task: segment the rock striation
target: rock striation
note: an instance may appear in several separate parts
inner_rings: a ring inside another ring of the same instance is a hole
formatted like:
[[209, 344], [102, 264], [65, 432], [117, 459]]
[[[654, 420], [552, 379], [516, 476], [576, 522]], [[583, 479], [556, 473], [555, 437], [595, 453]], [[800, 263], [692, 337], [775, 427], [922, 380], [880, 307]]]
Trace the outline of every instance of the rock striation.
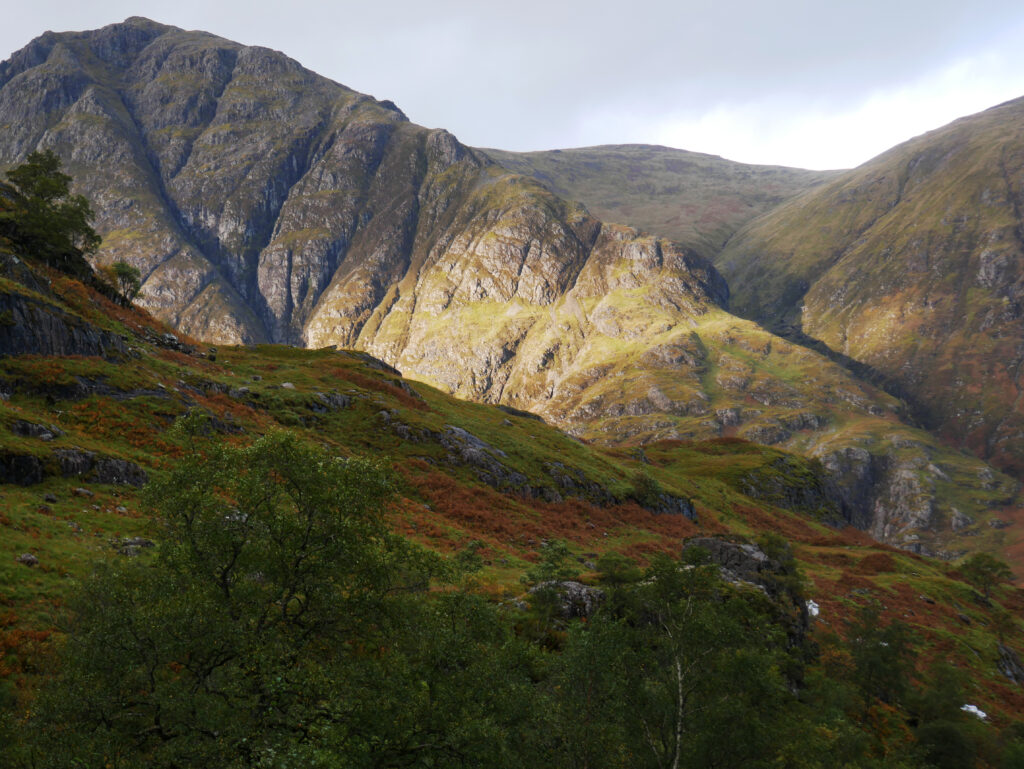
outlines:
[[[333, 345], [362, 351], [405, 375], [462, 397], [530, 412], [582, 439], [614, 444], [738, 437], [818, 457], [843, 497], [824, 505], [827, 484], [814, 482], [804, 493], [759, 477], [748, 488], [782, 505], [831, 510], [893, 542], [914, 547], [947, 531], [957, 513], [981, 526], [1015, 491], [1010, 479], [947, 448], [908, 423], [905, 405], [834, 361], [728, 313], [731, 292], [724, 279], [695, 248], [596, 219], [582, 204], [565, 201], [534, 178], [511, 172], [449, 133], [413, 125], [398, 108], [318, 76], [280, 53], [134, 18], [92, 32], [43, 34], [0, 66], [0, 167], [12, 166], [36, 148], [53, 148], [96, 208], [103, 241], [98, 262], [131, 262], [145, 277], [140, 304], [193, 338], [216, 344], [275, 342], [316, 347]], [[0, 293], [0, 342], [7, 353], [114, 355], [124, 352], [123, 339], [82, 325], [30, 292]], [[522, 486], [493, 453], [458, 434], [443, 433], [452, 457], [471, 465], [495, 487]], [[827, 177], [786, 173], [763, 170], [780, 185], [760, 206]], [[546, 494], [600, 496], [586, 481], [556, 471]], [[701, 250], [741, 220], [708, 218], [691, 241]], [[656, 506], [663, 512], [695, 516], [688, 500], [672, 498]], [[731, 169], [715, 182], [733, 196], [743, 174]], [[320, 399], [308, 405], [312, 414], [342, 405]], [[946, 498], [950, 487], [972, 488], [967, 500]], [[186, 353], [191, 349], [171, 335], [165, 346]], [[45, 328], [45, 339], [27, 338]]]

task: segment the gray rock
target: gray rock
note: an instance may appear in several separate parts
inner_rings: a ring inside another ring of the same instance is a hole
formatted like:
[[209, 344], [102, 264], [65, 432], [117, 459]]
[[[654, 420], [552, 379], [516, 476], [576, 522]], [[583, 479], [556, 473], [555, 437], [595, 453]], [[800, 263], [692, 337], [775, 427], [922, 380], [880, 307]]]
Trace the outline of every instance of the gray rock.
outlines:
[[48, 303], [17, 293], [0, 293], [0, 315], [10, 319], [11, 323], [0, 323], [0, 356], [30, 354], [67, 356], [71, 355], [98, 356], [110, 359], [118, 359], [127, 355], [127, 348], [121, 336], [100, 329]]
[[44, 465], [40, 459], [32, 455], [12, 454], [0, 454], [0, 483], [5, 483], [26, 486], [41, 483], [44, 476]]
[[997, 645], [999, 657], [997, 664], [998, 670], [1005, 676], [1014, 683], [1019, 685], [1024, 684], [1024, 666], [1015, 650], [1001, 643]]
[[764, 587], [766, 576], [779, 570], [779, 565], [775, 563], [756, 545], [732, 542], [718, 537], [696, 537], [686, 541], [683, 548], [684, 553], [700, 547], [709, 552], [711, 562], [719, 566], [724, 580], [734, 583], [747, 583]]
[[559, 614], [564, 619], [587, 618], [592, 617], [606, 597], [604, 591], [575, 581], [551, 581], [540, 583], [531, 588], [530, 593], [535, 595], [544, 592], [550, 592], [556, 595], [559, 603]]
[[85, 477], [94, 482], [119, 485], [143, 486], [148, 481], [148, 474], [135, 463], [122, 459], [100, 456], [93, 452], [76, 449], [59, 449], [54, 452], [64, 477]]
[[132, 537], [130, 538], [123, 538], [114, 544], [119, 554], [131, 557], [137, 556], [143, 549], [152, 547], [156, 544], [152, 541], [142, 537]]
[[951, 526], [954, 531], [960, 531], [974, 524], [975, 520], [970, 516], [954, 508], [951, 511], [950, 522]]
[[350, 408], [352, 401], [351, 396], [339, 393], [334, 390], [328, 393], [318, 392], [313, 393], [313, 400], [310, 407], [313, 410], [320, 413], [332, 412]]
[[39, 559], [34, 555], [30, 553], [25, 553], [20, 555], [16, 559], [17, 562], [29, 567], [33, 567], [39, 564]]
[[37, 424], [21, 420], [17, 420], [11, 426], [11, 431], [20, 436], [37, 438], [44, 441], [50, 441], [64, 435], [63, 431], [52, 425], [45, 425]]

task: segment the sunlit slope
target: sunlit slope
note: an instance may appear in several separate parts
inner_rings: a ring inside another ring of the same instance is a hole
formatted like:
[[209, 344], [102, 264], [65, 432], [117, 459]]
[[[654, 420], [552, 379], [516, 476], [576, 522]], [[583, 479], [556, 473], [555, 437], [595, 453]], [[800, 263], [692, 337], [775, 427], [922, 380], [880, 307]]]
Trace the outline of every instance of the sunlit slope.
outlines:
[[959, 121], [906, 143], [827, 184], [790, 201], [743, 229], [716, 260], [731, 285], [733, 310], [787, 333], [798, 332], [822, 341], [833, 350], [869, 366], [911, 401], [925, 424], [956, 444], [1013, 471], [1024, 468], [1024, 421], [1021, 398], [1021, 364], [1024, 354], [1024, 284], [1021, 206], [1024, 202], [1024, 100], [1015, 100]]

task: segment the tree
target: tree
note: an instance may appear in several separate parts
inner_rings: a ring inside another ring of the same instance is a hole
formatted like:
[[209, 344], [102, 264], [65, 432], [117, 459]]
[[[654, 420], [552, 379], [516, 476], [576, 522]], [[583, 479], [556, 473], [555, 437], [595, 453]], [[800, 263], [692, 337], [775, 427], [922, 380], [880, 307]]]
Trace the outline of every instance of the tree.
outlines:
[[895, 619], [884, 626], [881, 621], [882, 606], [876, 601], [871, 601], [861, 607], [853, 620], [848, 623], [848, 644], [855, 671], [854, 679], [864, 698], [865, 712], [869, 709], [875, 697], [890, 705], [901, 702], [906, 694], [913, 665], [912, 656], [914, 638], [908, 625]]
[[7, 182], [0, 182], [0, 235], [6, 238], [26, 256], [39, 259], [75, 277], [85, 280], [92, 277], [92, 269], [84, 257], [96, 251], [102, 239], [91, 227], [95, 215], [85, 197], [70, 194], [71, 177], [62, 171], [60, 158], [51, 150], [32, 152], [24, 163], [7, 172]]
[[141, 273], [137, 268], [123, 261], [119, 261], [111, 265], [111, 271], [122, 301], [126, 306], [130, 306], [133, 300], [137, 297], [141, 290]]
[[42, 738], [36, 762], [43, 766], [185, 766], [338, 765], [337, 752], [361, 753], [383, 727], [372, 718], [374, 689], [386, 689], [388, 668], [379, 659], [396, 641], [441, 561], [388, 531], [381, 513], [393, 492], [389, 475], [373, 461], [336, 458], [285, 433], [273, 433], [244, 448], [203, 440], [201, 420], [194, 416], [179, 426], [176, 433], [189, 450], [175, 467], [147, 488], [146, 501], [160, 520], [158, 555], [151, 566], [137, 560], [106, 565], [83, 588], [68, 635], [61, 675], [42, 699], [32, 726]]
[[990, 599], [992, 589], [999, 584], [1011, 581], [1014, 575], [1007, 563], [1001, 559], [986, 552], [976, 552], [967, 558], [959, 567], [965, 579], [973, 586], [982, 591], [986, 600]]
[[[759, 591], [735, 589], [722, 583], [716, 565], [692, 567], [658, 555], [642, 583], [618, 589], [589, 624], [590, 646], [575, 650], [571, 640], [563, 659], [581, 669], [596, 662], [577, 663], [577, 653], [599, 655], [608, 670], [596, 671], [573, 686], [563, 685], [562, 691], [575, 698], [564, 711], [590, 712], [590, 721], [578, 725], [579, 735], [604, 729], [621, 734], [625, 744], [619, 751], [604, 750], [602, 765], [658, 767], [664, 769], [687, 767], [757, 767], [771, 764], [786, 704], [792, 700], [783, 675], [786, 641], [781, 628], [772, 622], [770, 600]], [[594, 699], [609, 703], [607, 715], [594, 710]], [[568, 746], [568, 753], [585, 751], [585, 746]], [[618, 680], [607, 676], [617, 670]]]
[[643, 577], [643, 570], [630, 558], [614, 551], [610, 551], [599, 557], [596, 566], [601, 582], [610, 585], [620, 585], [637, 581]]

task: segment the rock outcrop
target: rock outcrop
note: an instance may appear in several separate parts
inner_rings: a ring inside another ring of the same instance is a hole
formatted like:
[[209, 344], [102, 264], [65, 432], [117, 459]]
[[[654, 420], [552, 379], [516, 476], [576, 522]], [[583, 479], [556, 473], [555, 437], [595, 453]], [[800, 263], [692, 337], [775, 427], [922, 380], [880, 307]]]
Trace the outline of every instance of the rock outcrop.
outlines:
[[530, 594], [535, 595], [542, 593], [549, 594], [554, 598], [560, 617], [565, 620], [581, 618], [586, 619], [592, 617], [605, 599], [605, 594], [603, 590], [574, 581], [552, 581], [539, 583], [530, 589]]
[[[44, 34], [0, 67], [0, 168], [16, 163], [34, 148], [53, 148], [96, 208], [103, 241], [98, 262], [126, 261], [145, 277], [140, 303], [160, 318], [195, 337], [214, 343], [282, 342], [317, 347], [336, 345], [366, 352], [409, 377], [463, 397], [532, 412], [579, 438], [613, 444], [738, 437], [824, 458], [863, 447], [874, 457], [888, 457], [890, 436], [929, 445], [929, 461], [952, 478], [962, 459], [906, 424], [904, 404], [819, 354], [727, 313], [729, 289], [717, 271], [692, 248], [595, 219], [582, 205], [563, 200], [532, 178], [512, 173], [446, 132], [414, 126], [391, 102], [380, 102], [314, 74], [281, 54], [135, 18], [93, 32]], [[953, 514], [939, 483], [928, 485], [916, 464], [883, 492], [847, 483], [846, 517], [894, 539], [913, 535], [915, 527], [941, 533]], [[0, 307], [0, 340], [10, 351], [111, 356], [124, 350], [119, 337], [82, 328], [27, 294], [10, 295]], [[450, 450], [500, 488], [520, 485], [498, 457], [467, 444]], [[828, 507], [819, 489], [775, 488], [763, 478], [749, 488], [803, 509]], [[957, 510], [981, 523], [998, 492], [975, 494]], [[651, 508], [693, 516], [686, 499], [665, 499]], [[958, 471], [976, 487], [983, 467]], [[309, 401], [313, 415], [333, 404]], [[556, 482], [542, 494], [563, 495]], [[884, 520], [894, 508], [900, 524]], [[25, 337], [46, 328], [43, 340]], [[565, 490], [591, 498], [596, 491]], [[992, 475], [1001, 490], [1007, 479]]]

